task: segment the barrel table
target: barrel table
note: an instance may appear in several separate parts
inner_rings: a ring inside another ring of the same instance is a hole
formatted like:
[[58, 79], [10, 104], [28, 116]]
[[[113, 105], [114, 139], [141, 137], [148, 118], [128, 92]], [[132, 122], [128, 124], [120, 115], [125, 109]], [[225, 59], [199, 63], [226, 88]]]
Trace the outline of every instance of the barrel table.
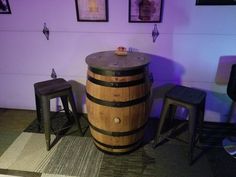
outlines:
[[115, 54], [115, 51], [106, 51], [94, 53], [86, 57], [86, 62], [88, 66], [86, 88], [86, 106], [87, 108], [89, 125], [92, 137], [97, 148], [105, 152], [115, 154], [121, 154], [129, 152], [138, 148], [142, 141], [144, 136], [144, 130], [148, 120], [149, 108], [150, 86], [150, 82], [148, 77], [149, 73], [148, 69], [149, 61], [148, 57], [144, 53], [136, 52], [129, 52], [125, 55], [120, 56]]

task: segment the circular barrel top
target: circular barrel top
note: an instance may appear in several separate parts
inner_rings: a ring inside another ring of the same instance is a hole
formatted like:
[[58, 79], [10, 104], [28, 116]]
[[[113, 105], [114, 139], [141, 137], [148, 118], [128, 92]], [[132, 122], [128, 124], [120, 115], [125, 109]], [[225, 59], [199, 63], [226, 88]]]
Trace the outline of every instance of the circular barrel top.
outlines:
[[149, 60], [146, 54], [138, 52], [127, 52], [127, 55], [119, 55], [115, 54], [115, 51], [102, 51], [104, 52], [99, 52], [91, 54], [90, 55], [86, 57], [86, 62], [88, 65], [88, 66], [100, 69], [111, 70], [127, 70], [134, 69], [138, 68], [143, 67], [149, 64]]

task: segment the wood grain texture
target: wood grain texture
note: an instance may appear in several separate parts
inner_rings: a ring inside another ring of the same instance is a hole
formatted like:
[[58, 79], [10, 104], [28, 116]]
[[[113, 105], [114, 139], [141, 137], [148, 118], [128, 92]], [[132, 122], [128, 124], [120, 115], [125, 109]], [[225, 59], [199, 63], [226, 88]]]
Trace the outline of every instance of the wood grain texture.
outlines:
[[[149, 109], [149, 99], [150, 85], [149, 80], [147, 77], [148, 73], [146, 67], [142, 73], [137, 74], [129, 76], [111, 76], [101, 75], [88, 70], [88, 76], [97, 80], [105, 82], [113, 82], [117, 83], [126, 82], [132, 82], [138, 80], [143, 79], [144, 82], [138, 83], [132, 86], [116, 87], [100, 85], [99, 83], [96, 83], [91, 80], [87, 80], [86, 86], [86, 90], [89, 95], [93, 98], [97, 99], [101, 102], [97, 102], [88, 97], [86, 99], [86, 103], [88, 114], [88, 119], [90, 123], [90, 130], [93, 137], [96, 140], [95, 143], [99, 148], [105, 151], [115, 153], [121, 153], [129, 151], [134, 149], [144, 134], [144, 128], [146, 123], [148, 119]], [[114, 106], [104, 105], [102, 101], [105, 101], [109, 103], [118, 103], [125, 104], [125, 106]], [[123, 148], [111, 147], [113, 146], [126, 146]], [[120, 133], [119, 137], [114, 135], [114, 134]], [[123, 134], [129, 132], [131, 133], [129, 135]], [[135, 102], [139, 99], [142, 99], [138, 102]]]

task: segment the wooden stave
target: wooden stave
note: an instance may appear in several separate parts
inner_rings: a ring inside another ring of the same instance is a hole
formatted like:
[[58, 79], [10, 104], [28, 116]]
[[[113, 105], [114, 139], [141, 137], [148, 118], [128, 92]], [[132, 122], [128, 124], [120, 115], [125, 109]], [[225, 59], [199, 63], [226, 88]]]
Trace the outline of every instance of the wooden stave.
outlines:
[[[135, 149], [139, 146], [141, 142], [140, 142], [144, 135], [144, 129], [137, 133], [137, 134], [120, 137], [109, 136], [112, 141], [108, 141], [108, 136], [100, 133], [95, 130], [90, 126], [90, 130], [94, 139], [94, 144], [100, 149], [106, 152], [113, 153], [125, 153], [131, 151]], [[147, 100], [138, 104], [133, 105], [127, 108], [137, 107], [134, 110], [142, 110], [141, 108], [145, 109], [144, 111], [137, 114], [141, 115], [139, 119], [140, 122], [137, 125], [137, 121], [133, 121], [136, 123], [131, 127], [130, 128], [131, 123], [129, 123], [127, 127], [119, 129], [114, 129], [114, 127], [110, 126], [111, 120], [107, 127], [104, 127], [103, 124], [98, 125], [94, 120], [96, 120], [99, 122], [104, 122], [104, 120], [97, 120], [95, 116], [99, 115], [99, 111], [93, 113], [94, 116], [91, 116], [91, 110], [101, 110], [97, 107], [104, 107], [101, 109], [111, 109], [111, 107], [98, 104], [94, 103], [91, 104], [91, 100], [89, 100], [87, 95], [86, 102], [89, 116], [88, 116], [90, 124], [97, 127], [95, 128], [103, 129], [107, 131], [124, 132], [129, 130], [131, 131], [145, 126], [147, 122], [148, 116], [149, 105]], [[149, 83], [147, 77], [147, 69], [143, 67], [143, 73], [140, 73], [129, 76], [110, 76], [102, 75], [94, 73], [88, 68], [88, 77], [93, 77], [99, 80], [106, 82], [118, 82], [116, 83], [125, 82], [131, 82], [140, 79], [145, 78], [145, 82], [136, 86], [132, 86], [134, 90], [141, 90], [131, 98], [136, 99], [146, 95], [149, 100], [149, 92], [150, 88]], [[101, 96], [94, 94], [96, 89], [97, 91], [100, 86], [100, 91], [107, 87], [98, 85], [94, 90], [91, 87], [91, 81], [87, 80], [86, 87], [86, 91], [93, 96], [99, 99]], [[105, 95], [101, 97], [108, 101], [113, 101], [115, 102], [120, 101], [125, 102], [131, 99], [115, 99], [111, 96], [112, 100], [108, 98]], [[118, 108], [114, 107], [113, 109], [126, 109], [124, 108]], [[114, 92], [118, 91], [115, 87]], [[114, 146], [120, 146], [118, 149]], [[108, 88], [109, 91], [113, 88]], [[109, 93], [106, 90], [105, 93]], [[117, 117], [113, 115], [112, 117]], [[125, 141], [121, 139], [126, 139]], [[120, 121], [123, 122], [123, 120]], [[124, 148], [121, 147], [124, 146]], [[108, 111], [103, 111], [106, 112]]]

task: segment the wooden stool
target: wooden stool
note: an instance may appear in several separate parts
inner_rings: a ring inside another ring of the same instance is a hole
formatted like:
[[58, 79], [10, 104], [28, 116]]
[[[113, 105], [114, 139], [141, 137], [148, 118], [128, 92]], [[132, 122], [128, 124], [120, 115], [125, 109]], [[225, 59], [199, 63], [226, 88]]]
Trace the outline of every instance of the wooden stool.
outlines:
[[200, 90], [177, 85], [177, 86], [174, 87], [165, 95], [163, 108], [161, 113], [160, 120], [155, 138], [154, 139], [154, 148], [160, 141], [161, 131], [163, 127], [164, 122], [167, 117], [168, 114], [171, 121], [175, 115], [177, 107], [180, 106], [185, 108], [188, 109], [189, 113], [188, 129], [189, 133], [189, 155], [188, 153], [189, 160], [189, 164], [192, 164], [193, 152], [196, 141], [196, 128], [198, 123], [200, 129], [200, 133], [201, 131], [204, 120], [205, 104], [206, 94], [205, 92]]
[[[41, 82], [36, 83], [34, 84], [35, 96], [36, 104], [37, 118], [40, 125], [41, 121], [41, 116], [43, 117], [44, 123], [44, 127], [45, 135], [47, 150], [50, 150], [50, 133], [51, 135], [50, 129], [51, 125], [50, 110], [50, 99], [57, 98], [55, 97], [60, 97], [65, 111], [66, 116], [67, 116], [70, 121], [75, 121], [78, 126], [79, 132], [82, 136], [82, 132], [77, 112], [75, 104], [72, 93], [72, 88], [70, 84], [62, 78], [58, 78], [58, 79], [49, 80]], [[68, 104], [68, 98], [72, 109], [72, 113], [75, 120], [71, 119], [70, 112]]]

